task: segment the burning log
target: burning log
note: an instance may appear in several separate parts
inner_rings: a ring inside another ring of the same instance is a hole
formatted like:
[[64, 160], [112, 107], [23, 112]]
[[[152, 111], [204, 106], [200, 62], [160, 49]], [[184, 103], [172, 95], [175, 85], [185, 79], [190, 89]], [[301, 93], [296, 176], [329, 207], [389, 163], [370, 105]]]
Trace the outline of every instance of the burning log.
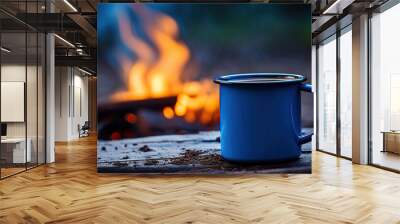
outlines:
[[[166, 119], [172, 119], [175, 117], [182, 117], [187, 123], [199, 123], [209, 126], [217, 124], [219, 119], [218, 87], [213, 84], [211, 77], [204, 77], [200, 80], [189, 80], [184, 76], [186, 67], [189, 67], [191, 53], [189, 47], [179, 36], [179, 26], [175, 19], [168, 15], [160, 12], [154, 11], [145, 7], [133, 6], [131, 9], [133, 14], [137, 14], [139, 19], [144, 24], [142, 32], [149, 38], [145, 38], [133, 29], [134, 26], [128, 16], [122, 13], [118, 20], [118, 27], [122, 40], [128, 48], [131, 53], [136, 56], [134, 60], [128, 57], [121, 61], [122, 72], [120, 74], [125, 83], [125, 88], [113, 93], [110, 98], [114, 102], [126, 102], [124, 103], [111, 104], [111, 108], [119, 107], [123, 110], [127, 107], [132, 111], [133, 107], [142, 105], [139, 102], [145, 102], [145, 106], [154, 107], [158, 110], [163, 109], [162, 113]], [[160, 97], [172, 96], [176, 96], [175, 103], [172, 105], [163, 100], [159, 101]], [[157, 105], [153, 106], [150, 101], [141, 101], [144, 99], [155, 99], [155, 102], [161, 102]], [[113, 113], [106, 104], [101, 111]], [[197, 71], [193, 70], [192, 75], [196, 77]], [[129, 105], [133, 102], [134, 105]]]
[[[143, 32], [149, 38], [144, 38], [134, 30], [130, 19], [122, 13], [118, 25], [122, 40], [135, 57], [133, 58], [128, 57], [121, 61], [121, 77], [125, 84], [125, 88], [121, 88], [110, 96], [111, 103], [99, 106], [99, 121], [98, 125], [99, 133], [98, 138], [104, 140], [113, 140], [173, 133], [192, 133], [201, 130], [211, 130], [218, 126], [219, 118], [219, 97], [218, 86], [214, 85], [210, 77], [204, 77], [199, 80], [188, 80], [184, 75], [190, 59], [190, 49], [179, 37], [179, 28], [177, 22], [168, 15], [138, 7], [132, 7], [133, 12], [139, 15], [145, 24]], [[197, 71], [190, 71], [196, 77]]]
[[146, 110], [151, 111], [161, 112], [163, 108], [175, 105], [177, 98], [176, 96], [169, 96], [171, 97], [155, 98], [140, 100], [136, 100], [124, 101], [100, 105], [98, 111], [99, 117], [98, 128], [99, 132], [98, 139], [113, 139], [130, 138], [150, 134], [138, 115], [140, 111]]
[[143, 109], [160, 111], [165, 107], [169, 106], [173, 106], [175, 105], [177, 101], [177, 97], [175, 96], [169, 96], [171, 97], [153, 98], [141, 100], [137, 100], [125, 101], [100, 105], [99, 108], [99, 115], [102, 116], [106, 116], [109, 114], [121, 113], [124, 114], [128, 112], [134, 112]]

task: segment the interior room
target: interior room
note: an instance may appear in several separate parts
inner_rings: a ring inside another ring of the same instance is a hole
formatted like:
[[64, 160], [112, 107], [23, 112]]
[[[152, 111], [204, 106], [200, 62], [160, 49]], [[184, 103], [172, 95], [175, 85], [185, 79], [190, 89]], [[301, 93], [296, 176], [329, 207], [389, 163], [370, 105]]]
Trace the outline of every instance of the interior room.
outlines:
[[[91, 73], [79, 67], [55, 66], [55, 73], [58, 74], [55, 78], [56, 87], [55, 89], [56, 107], [55, 112], [57, 116], [55, 118], [55, 126], [56, 130], [55, 135], [55, 141], [59, 143], [71, 141], [88, 136], [89, 132], [93, 132], [95, 127], [90, 127], [90, 124], [96, 124], [95, 120], [89, 120], [89, 90], [91, 94], [95, 93], [95, 89], [90, 89], [89, 82], [95, 82], [95, 79]], [[85, 132], [82, 127], [88, 128]], [[96, 112], [95, 108], [92, 109]]]
[[[166, 4], [170, 1], [66, 0], [1, 0], [0, 5], [0, 134], [0, 223], [321, 223], [400, 223], [400, 150], [400, 67], [398, 56], [400, 49], [400, 2], [396, 0], [239, 0], [235, 1], [213, 0], [207, 2], [223, 9], [221, 13], [211, 7], [206, 12], [198, 10], [201, 1], [187, 1], [183, 4]], [[253, 14], [228, 17], [229, 13], [243, 11], [228, 11], [229, 3], [251, 4], [256, 9], [272, 5], [309, 8], [304, 18], [311, 21], [306, 24], [286, 18], [288, 26], [276, 16], [286, 11], [279, 9], [277, 14]], [[300, 154], [283, 161], [262, 160], [263, 152], [275, 147], [265, 147], [256, 153], [256, 148], [267, 141], [265, 136], [275, 136], [276, 149], [294, 141]], [[295, 102], [289, 103], [275, 93], [254, 93], [268, 87], [271, 80], [273, 84], [296, 83]], [[255, 40], [238, 41], [239, 25], [246, 28], [258, 28], [245, 32]], [[253, 157], [246, 162], [229, 160], [224, 147], [233, 155]], [[238, 83], [244, 85], [250, 98], [239, 97], [243, 92], [233, 90]], [[244, 151], [235, 147], [246, 137], [252, 141]], [[236, 73], [256, 74], [254, 80], [243, 80]], [[304, 42], [303, 55], [287, 50], [299, 46]], [[285, 107], [273, 116], [268, 117], [266, 111]], [[286, 123], [292, 128], [284, 135], [279, 135]], [[291, 115], [290, 119], [277, 118], [279, 113]], [[176, 154], [176, 159], [163, 152], [169, 150]], [[274, 34], [285, 34], [274, 40]], [[264, 72], [276, 75], [264, 77]], [[194, 169], [201, 173], [186, 172]], [[288, 168], [281, 165], [296, 164]], [[109, 10], [99, 9], [108, 5]]]
[[[45, 35], [34, 28], [25, 26], [21, 24], [16, 23], [13, 30], [6, 31], [2, 29], [1, 38], [2, 49], [1, 52], [1, 138], [1, 178], [13, 175], [38, 166], [45, 162], [45, 88], [45, 76], [44, 72], [45, 60]], [[7, 15], [2, 14], [2, 19], [7, 19]], [[28, 10], [35, 10], [31, 8]]]

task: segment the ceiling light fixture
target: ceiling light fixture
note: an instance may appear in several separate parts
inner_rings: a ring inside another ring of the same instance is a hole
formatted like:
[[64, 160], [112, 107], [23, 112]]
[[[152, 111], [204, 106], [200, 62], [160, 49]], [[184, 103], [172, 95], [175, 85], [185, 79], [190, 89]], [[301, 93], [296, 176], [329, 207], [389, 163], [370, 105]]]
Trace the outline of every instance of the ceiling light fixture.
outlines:
[[78, 67], [78, 71], [79, 70], [84, 73], [90, 76], [94, 75], [93, 74], [83, 69]]
[[85, 55], [84, 51], [82, 50], [84, 49], [78, 48], [77, 47], [76, 51], [78, 55]]
[[58, 39], [62, 41], [69, 46], [73, 48], [75, 48], [75, 45], [68, 41], [62, 37], [56, 34], [53, 35], [58, 38]]
[[78, 12], [78, 10], [67, 0], [63, 0], [65, 4], [69, 6], [74, 12]]
[[4, 47], [1, 47], [1, 49], [0, 47], [1, 51], [3, 51], [7, 53], [10, 53], [12, 51]]

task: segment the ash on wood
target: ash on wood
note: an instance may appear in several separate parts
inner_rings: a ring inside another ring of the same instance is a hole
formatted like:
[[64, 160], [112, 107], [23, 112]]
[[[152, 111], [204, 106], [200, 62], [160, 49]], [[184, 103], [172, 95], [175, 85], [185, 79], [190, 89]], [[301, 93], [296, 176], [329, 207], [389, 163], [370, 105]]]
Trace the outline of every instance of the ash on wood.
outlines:
[[145, 145], [141, 147], [140, 146], [139, 151], [144, 152], [149, 152], [153, 150], [151, 149], [146, 145]]
[[222, 157], [218, 154], [215, 153], [211, 154], [207, 154], [203, 151], [195, 150], [186, 150], [185, 152], [181, 154], [181, 156], [174, 158], [170, 159], [171, 164], [182, 165], [198, 164], [205, 165], [221, 165], [224, 161]]
[[181, 153], [181, 156], [174, 158], [171, 159], [171, 163], [174, 164], [181, 165], [185, 164], [187, 165], [199, 160], [200, 159], [200, 155], [204, 153], [203, 151], [195, 150], [187, 150], [183, 153]]
[[144, 162], [144, 166], [145, 165], [149, 166], [158, 164], [160, 162], [157, 160], [147, 160]]
[[[215, 131], [186, 135], [172, 135], [158, 136], [112, 141], [99, 141], [98, 146], [99, 150], [98, 167], [98, 172], [118, 172], [141, 173], [183, 173], [216, 174], [231, 173], [235, 174], [252, 173], [311, 173], [311, 152], [304, 152], [298, 160], [290, 161], [279, 163], [245, 164], [231, 163], [223, 159], [220, 154], [220, 143], [219, 132]], [[101, 150], [105, 148], [118, 148], [118, 150]]]

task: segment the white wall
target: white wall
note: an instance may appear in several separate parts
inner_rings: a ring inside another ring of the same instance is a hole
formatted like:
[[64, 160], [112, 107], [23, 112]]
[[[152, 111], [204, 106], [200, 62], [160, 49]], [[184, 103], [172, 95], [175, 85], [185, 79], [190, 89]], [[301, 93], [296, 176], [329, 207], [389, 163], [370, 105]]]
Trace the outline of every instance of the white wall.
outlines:
[[64, 141], [68, 140], [69, 127], [68, 122], [69, 113], [68, 111], [69, 105], [68, 101], [70, 100], [68, 95], [70, 80], [69, 76], [67, 75], [69, 71], [67, 67], [56, 67], [55, 70], [55, 114], [54, 112], [55, 118], [55, 141]]
[[74, 101], [73, 115], [72, 124], [72, 135], [76, 137], [78, 137], [79, 133], [77, 128], [78, 124], [83, 125], [87, 120], [88, 122], [88, 104], [89, 106], [88, 99], [88, 77], [86, 76], [82, 76], [82, 73], [78, 73], [78, 76], [76, 73], [77, 70], [75, 70], [74, 81], [73, 86], [74, 84], [74, 97], [73, 95]]
[[[1, 81], [18, 81], [25, 82], [25, 65], [21, 65], [16, 64], [12, 65], [2, 65], [1, 68]], [[10, 123], [7, 123], [7, 137], [25, 137], [25, 123], [23, 122], [14, 122]], [[8, 108], [1, 108], [1, 110], [5, 110]]]
[[[1, 81], [5, 82], [10, 81], [26, 82], [25, 78], [26, 74], [26, 69], [25, 65], [11, 64], [1, 65]], [[7, 122], [7, 133], [8, 137], [25, 137], [25, 122]], [[36, 103], [36, 88], [27, 88], [27, 100], [28, 106], [36, 108], [37, 104]], [[29, 123], [28, 126], [28, 130], [30, 127], [36, 130], [36, 121], [37, 117], [36, 113], [27, 113], [27, 118]], [[33, 74], [37, 75], [36, 74], [36, 67], [32, 66], [28, 66], [27, 69], [28, 75]], [[32, 79], [28, 76], [29, 86], [36, 86], [36, 80]], [[0, 108], [3, 110], [7, 110], [7, 108]], [[28, 131], [28, 138], [30, 131]], [[29, 112], [33, 110], [31, 109]]]
[[[45, 148], [44, 135], [45, 134], [44, 127], [45, 123], [44, 118], [44, 92], [43, 85], [44, 87], [42, 68], [28, 65], [27, 67], [23, 64], [13, 64], [3, 64], [1, 67], [1, 82], [24, 82], [26, 85], [26, 107], [25, 103], [22, 109], [22, 113], [26, 113], [26, 120], [21, 122], [6, 122], [7, 126], [7, 138], [24, 138], [25, 134], [29, 140], [30, 147], [32, 152], [32, 161], [35, 162], [37, 157], [40, 163], [44, 163], [44, 152]], [[1, 108], [2, 111], [12, 109], [4, 107], [6, 108]], [[7, 97], [6, 95], [1, 97]]]
[[55, 129], [56, 127], [55, 138], [56, 141], [70, 141], [79, 138], [78, 125], [83, 125], [85, 121], [88, 121], [88, 77], [86, 76], [76, 68], [68, 67], [56, 67], [56, 76], [55, 107]]

